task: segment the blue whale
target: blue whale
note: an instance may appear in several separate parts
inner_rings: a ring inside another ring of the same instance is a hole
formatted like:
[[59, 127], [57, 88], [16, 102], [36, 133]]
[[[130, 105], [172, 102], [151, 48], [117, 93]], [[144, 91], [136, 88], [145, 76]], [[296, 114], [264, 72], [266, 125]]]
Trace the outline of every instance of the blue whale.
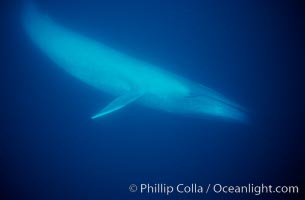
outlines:
[[36, 6], [30, 5], [23, 10], [22, 19], [24, 30], [36, 46], [56, 64], [69, 74], [106, 94], [113, 96], [114, 100], [92, 116], [92, 120], [98, 118], [121, 109], [129, 104], [134, 103], [141, 104], [147, 107], [173, 113], [186, 115], [209, 116], [240, 121], [245, 121], [246, 115], [243, 108], [212, 89], [189, 80], [144, 61], [131, 57], [94, 40], [84, 36], [58, 24], [41, 11]]

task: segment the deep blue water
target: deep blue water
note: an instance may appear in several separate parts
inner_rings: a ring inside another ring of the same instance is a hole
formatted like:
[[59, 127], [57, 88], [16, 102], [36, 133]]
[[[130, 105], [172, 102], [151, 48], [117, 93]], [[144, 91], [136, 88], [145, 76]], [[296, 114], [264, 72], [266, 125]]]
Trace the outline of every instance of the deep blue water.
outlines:
[[[35, 3], [57, 21], [66, 26], [122, 51], [160, 66], [215, 89], [238, 102], [249, 110], [250, 123], [246, 124], [229, 122], [215, 119], [201, 119], [165, 113], [132, 104], [119, 112], [97, 120], [91, 120], [90, 116], [110, 101], [111, 97], [105, 95], [65, 73], [44, 55], [28, 38], [21, 26], [21, 13], [23, 2], [1, 1], [1, 131], [0, 138], [1, 162], [0, 199], [188, 199], [218, 199], [223, 196], [227, 199], [253, 199], [257, 197], [251, 194], [219, 195], [211, 193], [206, 195], [174, 194], [168, 197], [163, 194], [142, 194], [128, 192], [128, 185], [145, 183], [186, 184], [196, 183], [204, 185], [219, 183], [225, 185], [267, 184], [278, 185], [298, 185], [304, 195], [305, 166], [304, 145], [305, 121], [304, 102], [304, 8], [299, 1], [213, 1], [191, 0], [163, 1], [159, 0], [65, 1], [35, 1]], [[300, 199], [300, 195], [290, 194], [281, 195], [273, 194], [262, 197], [272, 199]]]

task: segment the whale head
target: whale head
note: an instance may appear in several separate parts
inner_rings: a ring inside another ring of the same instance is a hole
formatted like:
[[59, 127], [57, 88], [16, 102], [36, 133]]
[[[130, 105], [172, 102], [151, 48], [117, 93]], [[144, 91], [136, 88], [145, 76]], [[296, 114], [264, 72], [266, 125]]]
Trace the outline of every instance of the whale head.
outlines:
[[227, 120], [242, 122], [248, 122], [247, 113], [246, 109], [230, 100], [214, 90], [200, 84], [188, 82], [187, 84], [190, 91], [185, 95], [176, 96], [169, 101], [172, 106], [170, 112], [178, 112], [183, 114], [187, 114], [194, 115], [199, 117], [206, 118], [210, 116], [217, 118], [221, 118]]

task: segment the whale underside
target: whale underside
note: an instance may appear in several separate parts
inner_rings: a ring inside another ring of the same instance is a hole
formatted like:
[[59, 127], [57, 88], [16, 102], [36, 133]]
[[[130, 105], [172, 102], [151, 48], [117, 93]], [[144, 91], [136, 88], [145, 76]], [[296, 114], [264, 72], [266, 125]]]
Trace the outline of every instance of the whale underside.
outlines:
[[242, 121], [246, 119], [244, 109], [239, 105], [228, 99], [218, 92], [210, 88], [186, 79], [147, 62], [131, 57], [94, 40], [84, 36], [58, 24], [49, 17], [43, 13], [35, 5], [29, 5], [25, 7], [22, 17], [22, 20], [25, 31], [34, 44], [57, 65], [69, 74], [106, 94], [113, 96], [115, 99], [91, 117], [94, 119], [99, 118], [122, 108], [133, 102], [141, 104], [145, 106], [164, 111], [180, 114], [190, 114], [200, 116], [211, 116]]

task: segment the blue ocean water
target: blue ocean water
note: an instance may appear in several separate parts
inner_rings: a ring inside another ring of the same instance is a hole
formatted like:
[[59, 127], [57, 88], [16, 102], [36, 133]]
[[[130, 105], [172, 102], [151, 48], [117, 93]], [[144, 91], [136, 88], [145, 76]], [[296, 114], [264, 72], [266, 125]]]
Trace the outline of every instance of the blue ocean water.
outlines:
[[[133, 104], [104, 118], [91, 121], [90, 116], [113, 99], [65, 73], [51, 61], [29, 40], [21, 24], [21, 11], [25, 2], [3, 1], [1, 5], [1, 132], [0, 137], [1, 163], [1, 199], [208, 199], [253, 199], [258, 197], [252, 194], [176, 194], [169, 195], [132, 193], [128, 190], [129, 184], [156, 183], [172, 185], [184, 183], [236, 185], [259, 184], [264, 183], [274, 185], [298, 185], [304, 193], [304, 84], [304, 8], [298, 1], [203, 1], [199, 0], [155, 1], [129, 0], [77, 1], [68, 0], [64, 1], [35, 1], [36, 5], [47, 12], [51, 17], [65, 26], [135, 57], [151, 62], [190, 79], [204, 84], [219, 91], [247, 108], [250, 124], [235, 123], [214, 119], [201, 119], [161, 112]], [[273, 199], [301, 199], [299, 194], [270, 194], [263, 197]]]

